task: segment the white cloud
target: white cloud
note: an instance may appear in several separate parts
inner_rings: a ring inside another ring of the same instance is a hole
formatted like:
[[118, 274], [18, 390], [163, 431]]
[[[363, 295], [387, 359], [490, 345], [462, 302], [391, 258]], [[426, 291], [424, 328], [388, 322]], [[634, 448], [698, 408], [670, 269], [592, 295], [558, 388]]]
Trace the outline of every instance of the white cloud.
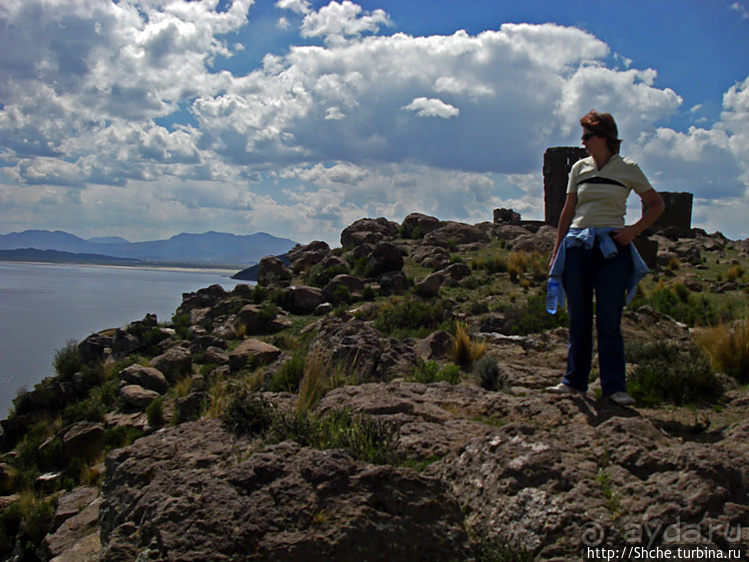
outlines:
[[439, 117], [445, 119], [456, 117], [460, 114], [459, 109], [438, 99], [434, 98], [419, 97], [415, 99], [409, 104], [402, 107], [402, 109], [415, 112], [418, 117]]
[[307, 0], [278, 0], [275, 5], [280, 9], [289, 10], [298, 14], [304, 15], [309, 14], [312, 10], [311, 3]]
[[377, 33], [381, 25], [393, 25], [385, 10], [378, 9], [370, 13], [366, 12], [358, 5], [349, 0], [345, 0], [341, 3], [334, 1], [322, 8], [317, 12], [308, 13], [305, 17], [301, 29], [302, 37], [324, 37], [326, 43], [339, 44], [347, 37], [359, 37], [364, 33]]
[[[719, 121], [682, 131], [658, 126], [678, 111], [683, 101], [676, 91], [656, 86], [656, 70], [607, 67], [610, 47], [586, 31], [554, 25], [509, 24], [473, 36], [463, 30], [448, 36], [375, 35], [392, 21], [383, 10], [366, 11], [350, 1], [330, 3], [316, 11], [308, 0], [278, 0], [276, 6], [301, 23], [300, 34], [317, 45], [297, 46], [262, 57], [262, 65], [233, 73], [219, 69], [224, 58], [247, 56], [242, 46], [225, 43], [226, 33], [252, 31], [251, 0], [232, 1], [229, 11], [217, 11], [218, 3], [176, 0], [100, 2], [96, 0], [29, 0], [1, 5], [0, 16], [0, 220], [5, 225], [78, 224], [82, 216], [102, 230], [91, 234], [119, 234], [135, 240], [161, 232], [220, 228], [240, 232], [263, 229], [297, 238], [329, 237], [356, 217], [381, 214], [398, 219], [415, 210], [448, 219], [491, 220], [491, 207], [512, 206], [530, 218], [543, 218], [541, 159], [546, 147], [579, 143], [579, 117], [592, 108], [613, 113], [619, 123], [624, 153], [637, 159], [658, 189], [693, 191], [701, 202], [714, 197], [745, 204], [726, 208], [711, 204], [704, 223], [721, 214], [744, 212], [749, 181], [749, 77], [726, 91], [722, 111]], [[120, 222], [123, 231], [110, 232]]]
[[735, 11], [739, 13], [742, 19], [749, 19], [749, 11], [744, 5], [739, 2], [735, 2], [730, 8]]

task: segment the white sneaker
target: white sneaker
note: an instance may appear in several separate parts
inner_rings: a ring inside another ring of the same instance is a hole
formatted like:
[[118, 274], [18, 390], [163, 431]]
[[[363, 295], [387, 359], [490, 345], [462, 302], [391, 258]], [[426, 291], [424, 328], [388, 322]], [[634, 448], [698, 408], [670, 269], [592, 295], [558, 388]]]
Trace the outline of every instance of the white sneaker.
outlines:
[[585, 395], [586, 392], [574, 388], [564, 383], [559, 383], [559, 384], [552, 386], [546, 388], [546, 392], [559, 395]]
[[631, 406], [636, 404], [636, 400], [627, 394], [626, 392], [620, 391], [608, 396], [613, 402], [620, 406]]

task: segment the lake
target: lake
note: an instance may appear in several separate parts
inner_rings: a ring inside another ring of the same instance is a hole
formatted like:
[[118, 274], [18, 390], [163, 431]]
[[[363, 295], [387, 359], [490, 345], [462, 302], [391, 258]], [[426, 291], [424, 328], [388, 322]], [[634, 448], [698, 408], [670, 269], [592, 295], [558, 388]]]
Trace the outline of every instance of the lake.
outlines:
[[228, 292], [241, 282], [228, 278], [234, 271], [85, 266], [81, 265], [56, 265], [0, 262], [0, 418], [5, 418], [19, 389], [31, 389], [44, 378], [54, 374], [52, 363], [55, 353], [71, 340], [81, 341], [91, 334], [109, 328], [122, 327], [133, 321], [142, 319], [147, 313], [156, 314], [159, 322], [169, 321], [182, 300], [182, 294], [220, 283]]

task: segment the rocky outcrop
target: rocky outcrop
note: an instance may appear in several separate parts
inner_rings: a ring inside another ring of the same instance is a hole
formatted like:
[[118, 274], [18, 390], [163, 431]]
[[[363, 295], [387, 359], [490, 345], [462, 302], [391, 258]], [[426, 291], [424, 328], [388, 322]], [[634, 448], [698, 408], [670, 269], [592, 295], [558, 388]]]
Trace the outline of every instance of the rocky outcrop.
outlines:
[[[596, 397], [601, 385], [594, 381], [587, 397], [554, 397], [542, 389], [557, 382], [566, 362], [566, 327], [517, 329], [517, 319], [544, 285], [537, 258], [554, 244], [555, 229], [521, 219], [511, 210], [499, 210], [494, 221], [468, 226], [413, 213], [399, 225], [385, 219], [362, 219], [343, 231], [339, 250], [318, 241], [292, 249], [286, 256], [264, 259], [262, 284], [226, 290], [216, 285], [185, 295], [169, 328], [150, 318], [90, 336], [76, 348], [86, 364], [76, 374], [48, 378], [16, 402], [16, 414], [3, 422], [2, 444], [7, 453], [0, 466], [1, 509], [18, 503], [17, 483], [30, 477], [19, 472], [14, 446], [23, 441], [23, 459], [38, 458], [37, 492], [56, 494], [57, 512], [37, 555], [59, 560], [129, 560], [483, 560], [480, 548], [526, 550], [537, 560], [582, 560], [587, 547], [665, 546], [673, 524], [722, 551], [749, 538], [746, 391], [724, 377], [726, 396], [716, 409], [654, 408], [622, 409]], [[316, 450], [291, 441], [270, 445], [258, 437], [236, 437], [215, 420], [238, 387], [272, 402], [274, 415], [303, 411], [315, 419], [343, 410], [374, 420], [393, 432], [396, 466], [373, 466], [344, 450]], [[742, 245], [693, 230], [687, 240], [658, 236], [661, 287], [676, 280], [683, 291], [746, 291], [746, 277], [736, 257]], [[626, 340], [675, 342], [680, 348], [692, 345], [689, 328], [646, 305], [625, 310]], [[102, 451], [128, 435], [147, 435], [128, 447], [114, 449], [107, 458], [102, 496], [96, 488], [59, 492], [85, 460], [88, 482], [97, 478]], [[440, 324], [447, 319], [464, 323], [483, 358], [459, 372], [453, 361], [456, 338]], [[536, 263], [512, 281], [506, 269], [510, 250]], [[382, 319], [395, 309], [392, 322], [411, 322], [420, 337], [399, 337]], [[730, 279], [702, 281], [701, 273], [718, 264], [735, 267]], [[305, 402], [301, 388], [311, 388], [315, 373], [332, 389]], [[479, 366], [493, 363], [502, 383], [485, 384]], [[435, 379], [442, 369], [461, 384], [412, 382]], [[31, 544], [20, 525], [15, 544]], [[427, 309], [429, 330], [417, 331]], [[37, 445], [34, 432], [52, 428]]]
[[386, 466], [375, 466], [358, 461], [346, 450], [317, 451], [288, 442], [270, 447], [241, 461], [236, 455], [250, 446], [225, 432], [217, 422], [187, 423], [144, 439], [109, 456], [101, 516], [104, 561], [143, 559], [158, 560], [245, 560], [248, 556], [262, 560], [372, 560], [409, 561], [416, 559], [441, 561], [466, 560], [471, 554], [460, 507], [439, 479], [426, 477], [408, 469]]

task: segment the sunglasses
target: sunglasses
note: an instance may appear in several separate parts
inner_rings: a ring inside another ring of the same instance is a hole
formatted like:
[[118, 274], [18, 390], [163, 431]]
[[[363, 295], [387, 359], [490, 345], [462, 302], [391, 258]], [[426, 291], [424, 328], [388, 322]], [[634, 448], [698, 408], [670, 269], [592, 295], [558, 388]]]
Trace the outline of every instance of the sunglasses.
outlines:
[[586, 132], [588, 133], [584, 133], [581, 138], [583, 142], [584, 141], [587, 141], [591, 139], [592, 138], [599, 136], [598, 134], [591, 132]]

